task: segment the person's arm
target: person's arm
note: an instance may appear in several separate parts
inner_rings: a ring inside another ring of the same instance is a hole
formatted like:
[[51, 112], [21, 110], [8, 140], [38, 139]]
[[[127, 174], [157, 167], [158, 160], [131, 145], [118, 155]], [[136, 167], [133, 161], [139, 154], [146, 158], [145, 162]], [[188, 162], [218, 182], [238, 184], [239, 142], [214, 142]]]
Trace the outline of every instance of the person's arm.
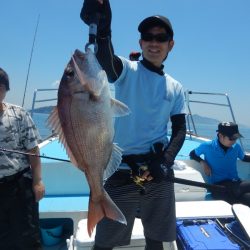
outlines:
[[195, 153], [195, 150], [192, 150], [189, 155], [191, 159], [192, 159], [200, 163], [202, 161], [204, 160], [199, 156], [198, 157]]
[[180, 150], [184, 142], [186, 134], [186, 125], [185, 114], [179, 114], [171, 117], [172, 127], [172, 134], [168, 146], [164, 152], [164, 155], [167, 167], [168, 166], [172, 166], [174, 163], [175, 158], [178, 153]]
[[245, 162], [250, 162], [250, 155], [249, 154], [245, 154], [243, 159], [241, 160]]
[[211, 169], [205, 160], [204, 160], [199, 156], [196, 155], [195, 150], [192, 150], [189, 155], [191, 159], [195, 160], [195, 161], [199, 162], [204, 170], [204, 171], [207, 176], [211, 176]]
[[154, 144], [153, 151], [153, 157], [148, 166], [148, 170], [143, 177], [147, 178], [147, 180], [155, 179], [155, 181], [160, 181], [168, 176], [170, 179], [173, 174], [173, 170], [171, 168], [174, 163], [175, 158], [182, 146], [184, 142], [186, 133], [186, 127], [185, 114], [179, 114], [171, 117], [172, 125], [172, 133], [171, 137], [170, 142], [167, 147], [164, 151], [162, 151], [163, 147], [163, 143], [158, 143]]
[[[41, 166], [41, 162], [40, 157], [33, 156], [29, 156], [29, 159], [32, 172], [33, 182], [33, 189], [35, 196], [37, 202], [43, 198], [45, 192], [45, 188], [43, 182], [42, 183]], [[39, 147], [38, 146], [30, 150], [28, 150], [28, 153], [39, 155], [40, 155]]]
[[109, 81], [110, 83], [114, 82], [118, 79], [121, 74], [123, 69], [123, 65], [121, 59], [117, 56], [114, 53], [114, 51], [113, 46], [111, 41], [111, 37], [108, 36], [104, 38], [97, 38], [98, 50], [96, 56], [99, 62], [103, 69], [106, 73]]
[[96, 55], [99, 62], [102, 67], [106, 73], [108, 78], [109, 82], [113, 82], [117, 80], [121, 74], [123, 67], [122, 62], [120, 58], [114, 54], [114, 51], [111, 39], [111, 24], [112, 14], [110, 6], [109, 0], [103, 0], [102, 2], [95, 0], [85, 0], [82, 7], [80, 15], [81, 19], [88, 25], [92, 22], [92, 20], [98, 16], [97, 33], [96, 41], [98, 46], [97, 54]]
[[238, 148], [238, 158], [244, 162], [250, 162], [250, 154], [246, 154], [243, 150], [241, 146], [237, 143], [235, 144], [235, 148], [239, 147]]

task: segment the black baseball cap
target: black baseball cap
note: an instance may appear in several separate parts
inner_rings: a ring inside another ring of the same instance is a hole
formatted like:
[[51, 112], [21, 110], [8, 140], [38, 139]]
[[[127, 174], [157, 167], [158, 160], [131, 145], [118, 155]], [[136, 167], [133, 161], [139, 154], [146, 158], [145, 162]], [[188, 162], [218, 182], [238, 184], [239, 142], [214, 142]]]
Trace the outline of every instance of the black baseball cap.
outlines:
[[6, 88], [7, 92], [9, 89], [9, 79], [7, 74], [1, 67], [0, 70], [0, 84], [4, 84]]
[[235, 123], [231, 122], [223, 122], [219, 123], [217, 132], [218, 132], [224, 135], [229, 137], [231, 139], [237, 139], [243, 137], [239, 132], [238, 127], [239, 126]]
[[168, 18], [165, 17], [160, 15], [155, 15], [146, 18], [140, 23], [138, 27], [138, 31], [141, 33], [144, 33], [149, 29], [156, 26], [161, 26], [165, 28], [167, 32], [173, 40], [174, 33], [173, 30], [171, 23]]

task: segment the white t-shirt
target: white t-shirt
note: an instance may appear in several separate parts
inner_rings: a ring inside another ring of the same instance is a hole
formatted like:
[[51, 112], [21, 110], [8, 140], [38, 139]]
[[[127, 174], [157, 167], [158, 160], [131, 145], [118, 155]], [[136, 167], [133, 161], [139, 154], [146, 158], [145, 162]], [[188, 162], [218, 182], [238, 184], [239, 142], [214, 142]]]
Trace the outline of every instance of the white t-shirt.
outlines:
[[148, 152], [153, 143], [158, 142], [168, 143], [167, 133], [168, 131], [167, 125], [171, 116], [179, 114], [185, 114], [185, 104], [184, 93], [182, 85], [170, 76], [168, 74], [160, 75], [147, 69], [139, 61], [130, 61], [122, 57], [123, 69], [122, 73], [115, 83], [115, 97], [127, 105], [132, 112], [127, 116], [115, 118], [115, 135], [114, 140], [123, 150], [123, 155], [134, 154], [140, 154]]

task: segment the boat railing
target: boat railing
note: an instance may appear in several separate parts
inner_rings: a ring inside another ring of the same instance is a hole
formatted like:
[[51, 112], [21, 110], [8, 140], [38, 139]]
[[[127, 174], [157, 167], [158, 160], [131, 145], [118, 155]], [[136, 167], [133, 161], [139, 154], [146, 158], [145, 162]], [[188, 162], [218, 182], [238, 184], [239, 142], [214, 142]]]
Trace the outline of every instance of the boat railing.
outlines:
[[[198, 92], [187, 90], [185, 92], [186, 106], [188, 110], [187, 119], [188, 132], [189, 130], [190, 132], [190, 135], [192, 135], [192, 133], [191, 131], [194, 131], [194, 133], [197, 137], [198, 135], [196, 125], [193, 118], [193, 115], [190, 103], [195, 103], [208, 105], [212, 105], [225, 107], [229, 109], [229, 113], [233, 122], [236, 123], [237, 123], [235, 117], [232, 106], [230, 100], [230, 99], [227, 93], [222, 93], [202, 92]], [[191, 95], [196, 95], [196, 96], [200, 95], [206, 96], [225, 97], [224, 102], [218, 102], [216, 101], [214, 102], [199, 100], [192, 99]], [[243, 149], [244, 149], [244, 147], [241, 138], [239, 138], [240, 143]], [[192, 125], [193, 130], [191, 128], [190, 122]]]
[[38, 93], [41, 92], [55, 92], [55, 90], [57, 94], [58, 89], [56, 88], [52, 88], [48, 89], [35, 89], [33, 96], [32, 107], [30, 113], [32, 118], [35, 110], [35, 107], [37, 103], [44, 103], [48, 102], [55, 101], [58, 99], [56, 98], [40, 99], [37, 100]]
[[[192, 103], [220, 106], [225, 107], [229, 109], [229, 113], [233, 122], [237, 123], [235, 117], [232, 106], [230, 100], [230, 99], [227, 93], [223, 93], [203, 92], [198, 92], [187, 90], [185, 92], [185, 96], [187, 111], [187, 125], [188, 129], [187, 130], [189, 135], [191, 136], [193, 135], [198, 136], [196, 124], [193, 118], [193, 114], [191, 106]], [[37, 104], [40, 103], [46, 103], [58, 100], [55, 97], [58, 90], [57, 88], [50, 88], [48, 89], [36, 89], [34, 92], [31, 112], [31, 116], [33, 116]], [[218, 97], [225, 97], [225, 100], [223, 102], [213, 101], [206, 101], [210, 98], [206, 98], [209, 96]], [[38, 94], [40, 94], [40, 92], [46, 93], [46, 99], [38, 99]], [[193, 96], [203, 96], [202, 100], [193, 99]], [[243, 149], [244, 149], [244, 147], [241, 139], [239, 138], [240, 143]], [[51, 98], [47, 98], [50, 97], [47, 92], [51, 92], [52, 94]], [[114, 95], [114, 90], [112, 87], [112, 95]], [[205, 102], [204, 100], [204, 96], [206, 97]]]

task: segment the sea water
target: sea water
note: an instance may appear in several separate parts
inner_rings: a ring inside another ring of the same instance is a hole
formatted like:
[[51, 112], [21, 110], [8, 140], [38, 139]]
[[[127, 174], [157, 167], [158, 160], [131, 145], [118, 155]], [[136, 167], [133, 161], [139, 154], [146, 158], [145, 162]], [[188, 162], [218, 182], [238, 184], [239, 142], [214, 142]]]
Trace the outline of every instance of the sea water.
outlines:
[[[42, 138], [44, 139], [50, 135], [52, 134], [52, 133], [47, 124], [47, 122], [48, 114], [40, 113], [34, 113], [33, 115], [33, 119], [39, 131]], [[197, 134], [204, 137], [212, 139], [216, 137], [216, 132], [218, 124], [214, 123], [215, 124], [196, 123], [196, 127], [194, 128], [192, 127], [187, 129], [191, 129], [194, 133], [196, 129]], [[241, 139], [243, 146], [245, 151], [250, 152], [250, 128], [244, 126], [240, 126], [239, 129], [244, 138]]]

